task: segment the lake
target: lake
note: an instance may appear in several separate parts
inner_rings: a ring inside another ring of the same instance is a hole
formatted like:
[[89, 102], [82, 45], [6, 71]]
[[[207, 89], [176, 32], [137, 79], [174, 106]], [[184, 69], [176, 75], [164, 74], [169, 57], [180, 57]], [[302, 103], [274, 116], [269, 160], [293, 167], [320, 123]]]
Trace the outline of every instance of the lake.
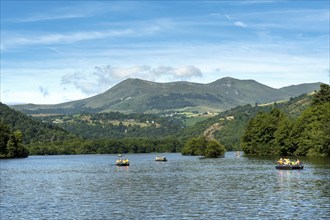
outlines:
[[315, 159], [299, 158], [305, 166], [303, 170], [275, 170], [275, 164], [278, 158], [272, 157], [235, 157], [234, 152], [227, 152], [224, 158], [212, 159], [205, 159], [173, 153], [166, 153], [168, 162], [158, 162], [154, 161], [156, 154], [126, 154], [122, 156], [130, 160], [130, 167], [115, 167], [115, 161], [118, 155], [74, 155], [52, 156], [33, 156], [23, 159], [10, 159], [0, 160], [1, 170], [1, 192], [0, 197], [1, 219], [134, 219], [330, 219], [330, 165], [329, 158], [319, 158]]

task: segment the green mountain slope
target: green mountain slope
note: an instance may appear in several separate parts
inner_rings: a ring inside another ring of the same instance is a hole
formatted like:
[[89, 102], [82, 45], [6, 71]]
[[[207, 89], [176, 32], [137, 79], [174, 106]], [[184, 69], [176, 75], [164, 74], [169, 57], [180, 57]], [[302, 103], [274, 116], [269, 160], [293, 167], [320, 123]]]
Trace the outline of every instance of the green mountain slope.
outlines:
[[304, 94], [298, 97], [292, 98], [288, 101], [276, 104], [276, 103], [260, 106], [253, 106], [249, 105], [239, 106], [226, 111], [222, 112], [218, 115], [198, 123], [190, 127], [186, 128], [182, 134], [179, 134], [184, 138], [188, 138], [192, 136], [206, 135], [213, 137], [219, 141], [220, 143], [224, 144], [227, 150], [240, 150], [240, 141], [245, 129], [248, 122], [252, 118], [259, 112], [270, 112], [273, 108], [277, 108], [289, 115], [290, 118], [294, 119], [301, 115], [303, 111], [307, 109], [311, 105], [312, 101], [312, 96]]
[[6, 105], [0, 102], [0, 121], [8, 126], [9, 126], [10, 130], [15, 131], [21, 131], [23, 135], [23, 142], [24, 144], [51, 142], [62, 140], [68, 140], [73, 137], [68, 132], [61, 128], [52, 124], [44, 123], [37, 121], [21, 112], [15, 110], [10, 108]]
[[104, 93], [85, 99], [53, 105], [35, 105], [31, 104], [25, 105], [16, 105], [11, 107], [31, 114], [34, 113], [52, 113], [71, 114], [85, 112], [91, 113], [117, 111], [127, 113], [138, 113], [159, 112], [169, 110], [176, 110], [197, 111], [201, 112], [208, 111], [223, 111], [239, 105], [272, 102], [280, 100], [286, 100], [299, 94], [311, 92], [319, 88], [320, 83], [305, 84], [302, 86], [287, 87], [282, 89], [275, 89], [264, 85], [252, 80], [242, 80], [226, 77], [207, 84], [184, 82], [159, 83], [147, 81], [139, 79], [127, 79], [116, 85]]
[[284, 93], [289, 94], [293, 97], [296, 97], [304, 93], [308, 93], [312, 92], [316, 90], [319, 90], [320, 83], [313, 83], [309, 84], [305, 83], [306, 84], [293, 85], [285, 87], [278, 89]]

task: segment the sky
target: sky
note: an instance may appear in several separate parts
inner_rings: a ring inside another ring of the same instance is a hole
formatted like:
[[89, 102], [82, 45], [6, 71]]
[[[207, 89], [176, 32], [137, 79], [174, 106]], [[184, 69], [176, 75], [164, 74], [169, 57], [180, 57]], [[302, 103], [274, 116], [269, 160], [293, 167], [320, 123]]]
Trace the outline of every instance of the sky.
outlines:
[[330, 4], [328, 0], [301, 1], [297, 0], [283, 1], [279, 0], [211, 1], [159, 1], [57, 1], [1, 0], [1, 93], [0, 102], [8, 104], [26, 103], [43, 104], [54, 104], [86, 98], [104, 92], [127, 78], [137, 78], [158, 82], [188, 81], [202, 83], [209, 83], [224, 77], [231, 77], [239, 79], [252, 79], [271, 87], [276, 88], [304, 83], [322, 82], [328, 84], [330, 75], [329, 34]]

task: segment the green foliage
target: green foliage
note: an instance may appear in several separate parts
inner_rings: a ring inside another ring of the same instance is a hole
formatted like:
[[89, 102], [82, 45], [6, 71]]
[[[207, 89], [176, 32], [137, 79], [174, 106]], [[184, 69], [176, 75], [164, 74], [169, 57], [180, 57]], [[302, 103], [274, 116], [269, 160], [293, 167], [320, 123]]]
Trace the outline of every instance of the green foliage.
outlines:
[[6, 155], [7, 153], [7, 144], [9, 140], [10, 134], [10, 130], [9, 126], [8, 126], [0, 121], [0, 155]]
[[180, 152], [184, 155], [199, 155], [204, 156], [208, 158], [216, 158], [220, 156], [223, 156], [225, 152], [225, 147], [222, 145], [217, 141], [213, 139], [212, 140], [208, 140], [205, 136], [203, 136], [196, 138], [192, 138], [188, 140]]
[[33, 118], [26, 115], [18, 111], [12, 109], [5, 105], [0, 102], [0, 121], [9, 126], [10, 130], [14, 131], [19, 130], [24, 134], [22, 140], [23, 144], [26, 144], [40, 142], [50, 142], [68, 139], [72, 139], [74, 137], [63, 129], [57, 126], [47, 123], [40, 122], [33, 119]]
[[7, 157], [14, 158], [23, 158], [28, 156], [29, 154], [28, 150], [23, 146], [22, 141], [23, 134], [19, 131], [16, 131], [11, 134], [7, 143]]
[[204, 152], [204, 156], [208, 158], [216, 158], [225, 154], [225, 150], [226, 151], [224, 146], [214, 139], [208, 141], [206, 148]]
[[281, 155], [285, 156], [292, 155], [292, 154], [294, 151], [294, 150], [291, 145], [292, 138], [291, 137], [291, 133], [294, 125], [294, 121], [289, 119], [288, 117], [283, 117], [279, 123], [277, 129], [274, 134], [275, 139], [274, 144], [276, 147], [275, 151], [274, 149], [274, 154], [277, 155]]
[[117, 112], [112, 112], [108, 113], [85, 114], [73, 115], [58, 115], [43, 117], [39, 117], [40, 120], [50, 123], [50, 124], [56, 122], [58, 126], [59, 126], [73, 134], [82, 138], [89, 139], [103, 139], [143, 137], [164, 137], [176, 134], [181, 132], [183, 128], [183, 122], [182, 118], [151, 114], [125, 114]]
[[298, 155], [317, 156], [330, 156], [330, 133], [329, 129], [330, 119], [330, 102], [326, 103], [318, 104], [312, 106], [308, 109], [299, 117], [292, 130], [291, 140], [291, 145], [294, 150], [294, 154]]
[[242, 140], [243, 151], [247, 154], [258, 155], [281, 155], [318, 156], [330, 156], [330, 86], [323, 84], [320, 90], [314, 95], [311, 106], [305, 109], [302, 113], [296, 120], [290, 119], [282, 112], [278, 110], [273, 110], [269, 113], [261, 112], [255, 117], [251, 119], [244, 133]]
[[23, 158], [28, 156], [29, 154], [28, 150], [23, 146], [22, 141], [23, 134], [19, 131], [11, 132], [10, 131], [8, 126], [1, 122], [0, 123], [0, 158]]
[[255, 155], [272, 155], [275, 153], [273, 148], [275, 140], [275, 133], [277, 130], [278, 124], [282, 121], [284, 117], [284, 113], [277, 109], [273, 109], [270, 113], [261, 112], [256, 115], [248, 124], [245, 132], [242, 139], [242, 145], [243, 149], [246, 154]]
[[207, 142], [206, 137], [202, 136], [197, 138], [192, 138], [188, 140], [182, 149], [181, 153], [184, 155], [203, 155], [204, 149], [205, 147], [206, 149]]
[[45, 155], [68, 154], [97, 154], [138, 153], [165, 152], [180, 152], [182, 145], [179, 139], [169, 138], [163, 139], [139, 138], [110, 139], [86, 140], [78, 139], [62, 141], [47, 143], [32, 144], [28, 146], [30, 153], [36, 155]]
[[313, 104], [314, 105], [323, 104], [329, 102], [330, 102], [330, 86], [326, 84], [321, 84], [320, 86], [320, 90], [314, 95]]

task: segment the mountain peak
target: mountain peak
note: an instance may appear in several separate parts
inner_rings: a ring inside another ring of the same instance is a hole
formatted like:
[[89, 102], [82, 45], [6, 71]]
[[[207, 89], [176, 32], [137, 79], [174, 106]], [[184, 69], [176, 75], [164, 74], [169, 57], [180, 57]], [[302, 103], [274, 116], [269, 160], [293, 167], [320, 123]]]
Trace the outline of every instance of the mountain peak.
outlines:
[[298, 95], [319, 89], [319, 84], [313, 84], [277, 89], [266, 86], [254, 80], [241, 80], [230, 77], [225, 77], [208, 84], [195, 83], [182, 81], [163, 83], [148, 81], [136, 78], [129, 78], [119, 83], [103, 93], [89, 98], [60, 104], [47, 106], [31, 105], [16, 106], [17, 109], [23, 109], [33, 111], [33, 113], [65, 113], [94, 112], [103, 112], [116, 111], [129, 113], [134, 112], [159, 112], [169, 110], [173, 110], [198, 111], [202, 112], [207, 111], [223, 111], [240, 105], [260, 103], [267, 103], [287, 99], [298, 96]]

